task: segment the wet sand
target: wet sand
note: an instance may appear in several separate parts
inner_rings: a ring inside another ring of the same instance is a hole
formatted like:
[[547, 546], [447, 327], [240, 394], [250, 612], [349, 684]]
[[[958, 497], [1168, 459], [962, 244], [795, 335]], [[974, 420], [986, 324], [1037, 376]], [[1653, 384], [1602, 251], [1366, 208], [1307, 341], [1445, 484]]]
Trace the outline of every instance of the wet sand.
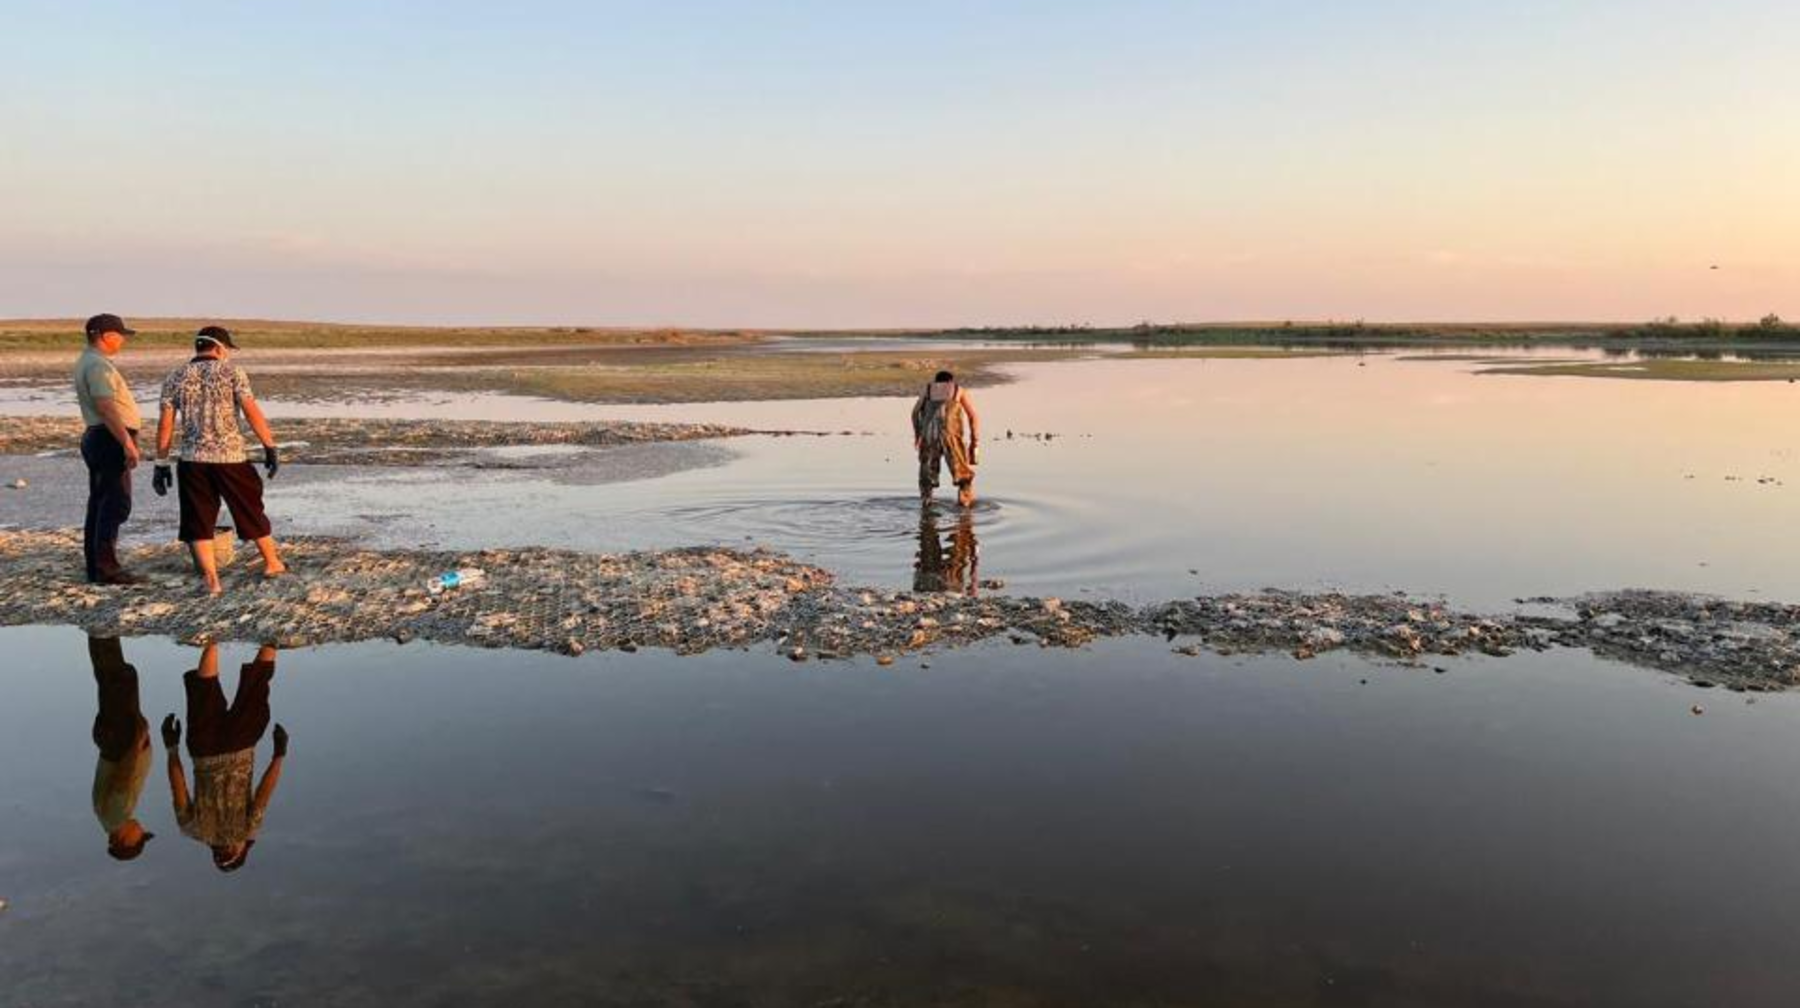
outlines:
[[[966, 385], [977, 387], [1007, 382], [1002, 365], [1096, 355], [1099, 351], [1074, 347], [977, 347], [923, 343], [903, 349], [783, 352], [796, 344], [736, 339], [687, 343], [467, 346], [425, 344], [326, 351], [279, 348], [260, 349], [247, 341], [236, 360], [248, 370], [260, 398], [296, 401], [360, 399], [380, 400], [423, 393], [501, 393], [597, 403], [680, 403], [912, 395], [939, 369], [954, 369]], [[24, 387], [65, 391], [76, 346], [65, 349], [0, 350], [0, 380]], [[143, 399], [188, 353], [175, 348], [127, 348], [115, 361]]]
[[[339, 418], [283, 419], [275, 421], [284, 462], [400, 466], [435, 465], [462, 459], [468, 462], [479, 450], [521, 447], [598, 447], [729, 438], [754, 433], [789, 435], [820, 433], [793, 431], [755, 431], [740, 427], [702, 423], [437, 421]], [[0, 456], [73, 451], [79, 442], [83, 425], [68, 417], [15, 417], [0, 425]], [[154, 430], [140, 431], [139, 442], [147, 457], [154, 449]]]
[[[704, 547], [614, 554], [538, 549], [463, 552], [360, 549], [328, 538], [301, 539], [287, 545], [293, 575], [265, 581], [249, 558], [226, 570], [226, 597], [200, 595], [176, 544], [134, 549], [126, 563], [151, 581], [129, 589], [81, 584], [79, 532], [0, 532], [0, 625], [71, 624], [102, 634], [272, 642], [282, 647], [388, 638], [579, 653], [653, 646], [688, 654], [723, 647], [773, 645], [795, 660], [897, 655], [1006, 637], [1016, 644], [1074, 648], [1104, 637], [1159, 633], [1185, 654], [1287, 651], [1300, 660], [1339, 649], [1426, 667], [1433, 656], [1575, 647], [1628, 663], [1687, 676], [1696, 686], [1754, 690], [1791, 688], [1800, 669], [1800, 606], [1643, 591], [1529, 600], [1535, 611], [1482, 615], [1403, 595], [1283, 592], [1231, 593], [1134, 608], [1121, 602], [841, 587], [829, 571], [771, 552]], [[469, 567], [487, 571], [486, 585], [431, 596], [423, 585], [438, 572]]]

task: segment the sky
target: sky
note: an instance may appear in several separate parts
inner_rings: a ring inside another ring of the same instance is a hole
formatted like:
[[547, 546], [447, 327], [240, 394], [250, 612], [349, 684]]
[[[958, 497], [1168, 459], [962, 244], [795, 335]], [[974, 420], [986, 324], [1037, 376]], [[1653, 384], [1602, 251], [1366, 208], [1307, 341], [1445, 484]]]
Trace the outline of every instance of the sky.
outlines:
[[86, 3], [0, 0], [0, 316], [168, 315], [392, 322], [795, 327], [1003, 325], [1290, 319], [1639, 321], [1657, 316], [1800, 319], [1800, 11], [1792, 0], [1647, 0], [1108, 2], [531, 2]]

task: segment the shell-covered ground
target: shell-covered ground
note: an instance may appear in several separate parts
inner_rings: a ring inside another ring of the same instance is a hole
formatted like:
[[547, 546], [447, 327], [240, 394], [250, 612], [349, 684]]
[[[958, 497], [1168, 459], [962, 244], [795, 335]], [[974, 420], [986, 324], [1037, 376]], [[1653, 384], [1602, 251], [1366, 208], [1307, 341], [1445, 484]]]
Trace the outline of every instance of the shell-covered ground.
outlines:
[[[895, 655], [998, 638], [1045, 646], [1079, 646], [1099, 637], [1155, 633], [1186, 654], [1284, 650], [1302, 659], [1338, 649], [1408, 663], [1471, 652], [1502, 656], [1519, 649], [1585, 648], [1610, 658], [1683, 675], [1698, 685], [1780, 690], [1796, 684], [1800, 660], [1800, 606], [1634, 591], [1534, 602], [1561, 608], [1557, 615], [1467, 613], [1409, 596], [1265, 591], [1199, 597], [1136, 608], [1117, 602], [897, 591], [840, 586], [829, 572], [775, 553], [707, 547], [612, 554], [534, 548], [464, 552], [360, 549], [338, 539], [299, 539], [284, 546], [293, 574], [265, 581], [253, 552], [243, 547], [225, 572], [226, 594], [203, 595], [180, 547], [172, 544], [130, 550], [126, 561], [147, 583], [126, 587], [88, 585], [82, 579], [78, 531], [0, 532], [0, 625], [73, 624], [95, 633], [270, 642], [284, 647], [384, 638], [581, 653], [589, 650], [658, 647], [690, 654], [718, 647], [776, 646], [794, 659]], [[484, 583], [433, 595], [424, 586], [435, 574], [470, 566], [485, 571]]]
[[[611, 421], [577, 422], [514, 422], [342, 418], [282, 418], [272, 422], [279, 443], [285, 446], [284, 461], [320, 464], [352, 462], [363, 465], [412, 465], [433, 464], [480, 449], [525, 446], [607, 447], [628, 444], [728, 438], [753, 433], [748, 429], [714, 424], [658, 423]], [[68, 417], [28, 416], [7, 418], [0, 426], [0, 455], [77, 450], [83, 429], [78, 419]], [[152, 423], [139, 433], [140, 446], [148, 455], [154, 451], [155, 430]]]

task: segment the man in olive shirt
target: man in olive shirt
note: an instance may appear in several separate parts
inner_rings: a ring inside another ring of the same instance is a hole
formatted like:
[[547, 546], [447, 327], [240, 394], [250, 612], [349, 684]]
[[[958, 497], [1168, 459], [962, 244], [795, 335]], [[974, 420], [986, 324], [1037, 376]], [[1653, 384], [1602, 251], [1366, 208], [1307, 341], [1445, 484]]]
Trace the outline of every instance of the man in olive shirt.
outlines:
[[89, 473], [89, 493], [85, 517], [83, 546], [88, 582], [120, 585], [141, 583], [141, 578], [124, 570], [116, 554], [119, 530], [131, 513], [131, 471], [141, 459], [136, 439], [142, 418], [130, 389], [112, 360], [133, 332], [117, 314], [94, 315], [86, 324], [87, 347], [78, 359], [73, 372], [73, 382], [85, 428], [80, 450]]
[[98, 690], [98, 709], [91, 734], [99, 752], [92, 785], [92, 802], [95, 815], [106, 834], [108, 854], [119, 860], [137, 859], [153, 835], [145, 830], [134, 814], [153, 760], [148, 724], [140, 709], [137, 669], [124, 659], [120, 641], [116, 638], [89, 637], [88, 646], [93, 673]]

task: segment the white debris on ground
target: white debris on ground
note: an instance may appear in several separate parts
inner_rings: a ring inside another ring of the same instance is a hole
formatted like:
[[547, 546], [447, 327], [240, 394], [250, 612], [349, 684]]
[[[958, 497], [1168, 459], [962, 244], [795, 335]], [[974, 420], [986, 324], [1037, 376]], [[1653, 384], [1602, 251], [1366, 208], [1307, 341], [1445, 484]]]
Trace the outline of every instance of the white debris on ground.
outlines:
[[[481, 449], [529, 446], [607, 447], [628, 444], [728, 438], [754, 433], [795, 434], [791, 431], [758, 431], [716, 424], [660, 423], [613, 421], [571, 422], [518, 422], [342, 418], [278, 418], [274, 423], [280, 443], [288, 448], [283, 461], [307, 464], [341, 464], [415, 466], [474, 456]], [[0, 429], [0, 455], [20, 455], [51, 451], [75, 452], [83, 430], [77, 419], [60, 416], [10, 417]], [[153, 447], [154, 430], [140, 431], [140, 446], [147, 451]]]
[[[265, 582], [250, 557], [226, 571], [227, 594], [217, 599], [201, 595], [176, 543], [130, 551], [128, 565], [151, 580], [133, 588], [83, 584], [77, 531], [0, 531], [0, 625], [70, 624], [105, 633], [270, 642], [284, 647], [385, 638], [565, 652], [658, 647], [691, 654], [714, 648], [774, 645], [794, 660], [896, 654], [1002, 638], [1016, 643], [1072, 648], [1102, 637], [1158, 633], [1184, 654], [1286, 651], [1302, 659], [1338, 649], [1412, 664], [1469, 652], [1500, 657], [1519, 649], [1584, 648], [1609, 658], [1684, 675], [1697, 685], [1753, 690], [1790, 688], [1800, 665], [1800, 606], [1730, 601], [1698, 595], [1628, 591], [1563, 600], [1568, 616], [1465, 613], [1409, 596], [1275, 591], [1225, 594], [1134, 608], [1123, 603], [908, 592], [839, 586], [829, 572], [774, 553], [708, 547], [610, 554], [532, 548], [465, 552], [359, 549], [338, 539], [297, 539], [285, 547], [294, 574]], [[482, 587], [430, 595], [425, 581], [445, 571], [468, 567], [488, 572]]]

